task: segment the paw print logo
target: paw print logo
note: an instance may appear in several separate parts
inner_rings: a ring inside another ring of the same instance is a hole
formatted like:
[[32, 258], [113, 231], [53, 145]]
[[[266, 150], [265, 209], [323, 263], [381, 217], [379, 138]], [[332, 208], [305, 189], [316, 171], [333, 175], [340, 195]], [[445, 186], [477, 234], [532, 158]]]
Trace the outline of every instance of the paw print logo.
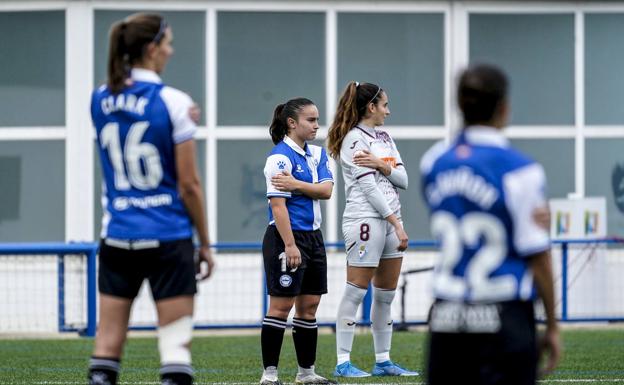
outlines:
[[284, 161], [278, 161], [278, 163], [277, 164], [279, 169], [282, 170], [284, 169], [286, 165]]

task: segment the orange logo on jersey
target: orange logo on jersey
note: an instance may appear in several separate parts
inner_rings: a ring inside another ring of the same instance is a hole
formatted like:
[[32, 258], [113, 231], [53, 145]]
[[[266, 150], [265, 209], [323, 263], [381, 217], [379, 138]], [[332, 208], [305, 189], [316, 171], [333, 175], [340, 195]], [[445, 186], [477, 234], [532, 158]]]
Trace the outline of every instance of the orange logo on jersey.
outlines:
[[389, 165], [393, 168], [395, 168], [397, 167], [396, 162], [396, 158], [394, 157], [381, 157], [380, 159], [384, 161], [385, 163]]

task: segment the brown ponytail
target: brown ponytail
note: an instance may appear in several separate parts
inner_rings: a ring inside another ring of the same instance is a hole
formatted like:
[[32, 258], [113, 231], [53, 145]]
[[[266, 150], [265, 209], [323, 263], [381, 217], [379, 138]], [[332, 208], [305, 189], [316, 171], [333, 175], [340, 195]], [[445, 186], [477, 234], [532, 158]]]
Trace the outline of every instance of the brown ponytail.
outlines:
[[371, 103], [376, 104], [383, 90], [377, 85], [370, 83], [358, 83], [351, 80], [345, 89], [339, 101], [336, 113], [333, 121], [328, 131], [327, 146], [330, 155], [335, 159], [339, 159], [342, 142], [347, 134], [359, 121], [365, 117], [367, 110], [367, 106]]
[[168, 27], [162, 16], [156, 14], [136, 13], [126, 18], [125, 20], [116, 22], [111, 28], [109, 38], [109, 56], [108, 54], [107, 84], [112, 93], [119, 93], [124, 87], [132, 65], [136, 64], [141, 62], [146, 51], [146, 46], [151, 43], [159, 44], [165, 29]]

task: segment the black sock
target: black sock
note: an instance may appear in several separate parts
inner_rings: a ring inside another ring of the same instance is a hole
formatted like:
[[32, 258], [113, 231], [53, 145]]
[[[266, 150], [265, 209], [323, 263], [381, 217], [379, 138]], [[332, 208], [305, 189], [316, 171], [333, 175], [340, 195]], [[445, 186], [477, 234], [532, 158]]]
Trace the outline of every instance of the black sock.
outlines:
[[162, 385], [191, 385], [193, 382], [193, 370], [190, 365], [180, 364], [165, 364], [161, 366], [160, 372]]
[[278, 317], [265, 316], [262, 327], [261, 336], [261, 342], [263, 366], [265, 369], [270, 366], [277, 367], [278, 365], [281, 348], [283, 340], [283, 337], [286, 326], [286, 319], [276, 318]]
[[88, 380], [88, 385], [116, 385], [118, 376], [120, 369], [120, 360], [116, 358], [108, 358], [92, 356], [89, 363]]
[[292, 333], [298, 364], [302, 368], [311, 368], [315, 362], [317, 345], [318, 327], [315, 319], [304, 319], [295, 317], [293, 320], [293, 328]]

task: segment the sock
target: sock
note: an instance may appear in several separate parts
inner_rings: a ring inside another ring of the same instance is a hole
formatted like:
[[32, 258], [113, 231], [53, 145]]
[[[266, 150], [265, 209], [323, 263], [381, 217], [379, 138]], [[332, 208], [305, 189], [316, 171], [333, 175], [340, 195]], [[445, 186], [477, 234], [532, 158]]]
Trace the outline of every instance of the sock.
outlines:
[[265, 369], [271, 366], [277, 368], [286, 324], [286, 319], [269, 316], [265, 316], [262, 327], [261, 336], [261, 342], [263, 366]]
[[117, 385], [117, 379], [120, 369], [120, 360], [116, 358], [108, 358], [92, 356], [90, 360], [88, 374], [88, 385]]
[[312, 368], [315, 362], [317, 345], [318, 331], [318, 327], [315, 319], [305, 319], [294, 317], [293, 322], [292, 334], [299, 368]]
[[378, 363], [390, 360], [390, 351], [393, 328], [392, 321], [391, 306], [396, 290], [389, 290], [373, 287], [373, 301], [371, 310], [372, 332], [373, 336], [376, 360], [377, 364]]
[[162, 385], [192, 385], [193, 381], [193, 370], [191, 366], [187, 364], [165, 364], [161, 366], [160, 372]]
[[357, 310], [365, 295], [367, 290], [356, 286], [348, 282], [339, 305], [336, 324], [336, 337], [337, 359], [337, 364], [339, 365], [350, 360], [350, 354], [352, 347], [355, 329]]

